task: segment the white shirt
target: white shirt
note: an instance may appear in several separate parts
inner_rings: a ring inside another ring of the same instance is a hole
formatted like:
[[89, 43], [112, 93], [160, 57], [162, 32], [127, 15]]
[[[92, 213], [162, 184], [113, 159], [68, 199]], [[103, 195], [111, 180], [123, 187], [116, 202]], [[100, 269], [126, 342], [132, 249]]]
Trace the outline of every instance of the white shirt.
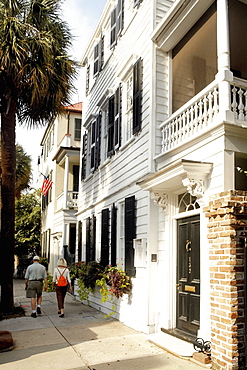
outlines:
[[71, 283], [70, 275], [69, 270], [68, 268], [62, 267], [59, 267], [55, 268], [53, 276], [53, 282], [56, 282], [57, 283], [60, 276], [61, 275], [63, 275], [68, 282], [69, 283]]

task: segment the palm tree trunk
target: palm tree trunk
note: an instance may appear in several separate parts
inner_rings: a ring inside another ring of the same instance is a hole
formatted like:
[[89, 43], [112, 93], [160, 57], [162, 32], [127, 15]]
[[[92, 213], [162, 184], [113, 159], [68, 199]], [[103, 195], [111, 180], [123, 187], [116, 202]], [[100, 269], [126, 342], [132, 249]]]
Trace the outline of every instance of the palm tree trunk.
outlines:
[[14, 257], [14, 240], [15, 218], [15, 183], [16, 161], [15, 136], [16, 114], [16, 104], [12, 99], [6, 113], [1, 113], [1, 158], [2, 170], [1, 193], [2, 202], [1, 217], [1, 240], [0, 251], [1, 291], [1, 311], [5, 313], [13, 312], [14, 308], [13, 287]]

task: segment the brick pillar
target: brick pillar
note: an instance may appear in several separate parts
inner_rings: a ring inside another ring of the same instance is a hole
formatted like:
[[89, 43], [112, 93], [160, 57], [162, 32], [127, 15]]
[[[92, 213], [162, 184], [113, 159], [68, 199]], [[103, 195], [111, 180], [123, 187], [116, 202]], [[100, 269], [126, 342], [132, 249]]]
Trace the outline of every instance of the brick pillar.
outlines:
[[245, 238], [247, 238], [247, 192], [241, 191], [230, 191], [218, 194], [210, 199], [209, 206], [204, 208], [205, 214], [209, 221], [208, 226], [209, 231], [208, 240], [210, 244], [209, 248], [210, 268], [210, 290], [211, 324], [212, 360], [212, 368], [219, 370], [229, 370], [242, 369], [245, 354], [244, 345], [245, 324], [244, 315], [244, 274]]

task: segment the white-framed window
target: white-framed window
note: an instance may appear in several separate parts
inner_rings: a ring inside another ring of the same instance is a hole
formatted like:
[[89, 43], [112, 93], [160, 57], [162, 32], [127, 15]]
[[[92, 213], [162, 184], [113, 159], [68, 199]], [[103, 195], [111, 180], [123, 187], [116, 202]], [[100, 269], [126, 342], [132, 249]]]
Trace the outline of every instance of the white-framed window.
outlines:
[[104, 62], [104, 37], [105, 36], [101, 35], [100, 39], [94, 48], [94, 76], [98, 74], [101, 70]]
[[75, 118], [75, 126], [74, 135], [74, 139], [80, 141], [81, 139], [81, 123], [83, 121], [79, 118]]
[[120, 36], [123, 29], [124, 15], [124, 4], [123, 0], [118, 0], [117, 3], [116, 7], [112, 10], [111, 15], [111, 24], [110, 43], [110, 47], [112, 48], [117, 42], [117, 40]]

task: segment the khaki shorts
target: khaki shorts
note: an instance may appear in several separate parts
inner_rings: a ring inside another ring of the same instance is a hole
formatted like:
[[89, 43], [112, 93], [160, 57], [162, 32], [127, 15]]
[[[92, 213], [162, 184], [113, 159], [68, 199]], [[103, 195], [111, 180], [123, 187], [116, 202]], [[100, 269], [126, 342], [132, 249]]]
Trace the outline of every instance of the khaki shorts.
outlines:
[[28, 285], [26, 293], [26, 297], [29, 298], [36, 298], [36, 296], [38, 297], [42, 295], [43, 285], [43, 281], [28, 281]]

